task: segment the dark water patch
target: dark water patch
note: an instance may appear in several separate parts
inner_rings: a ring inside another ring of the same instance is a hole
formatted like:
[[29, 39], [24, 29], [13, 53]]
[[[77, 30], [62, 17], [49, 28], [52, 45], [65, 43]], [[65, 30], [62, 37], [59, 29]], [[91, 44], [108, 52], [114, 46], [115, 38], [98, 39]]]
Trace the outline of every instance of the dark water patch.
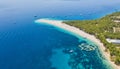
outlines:
[[[97, 46], [96, 49], [92, 51], [84, 51], [79, 48], [80, 47], [75, 46], [71, 47], [73, 46], [69, 47], [67, 47], [62, 50], [62, 51], [64, 54], [62, 55], [67, 54], [71, 57], [70, 58], [65, 60], [68, 60], [68, 64], [71, 68], [72, 69], [99, 69], [97, 68], [102, 69], [109, 69], [107, 68], [112, 69], [107, 63], [105, 64], [104, 60], [103, 62], [102, 54], [99, 53], [101, 53], [99, 49], [98, 48]], [[58, 60], [57, 59], [55, 63], [55, 61], [50, 63], [54, 63], [54, 66], [56, 62], [56, 65]], [[56, 54], [58, 54], [56, 53], [54, 54], [52, 55], [54, 56]], [[61, 56], [58, 57], [61, 58]], [[61, 66], [61, 64], [58, 65]], [[59, 69], [58, 67], [57, 69]]]

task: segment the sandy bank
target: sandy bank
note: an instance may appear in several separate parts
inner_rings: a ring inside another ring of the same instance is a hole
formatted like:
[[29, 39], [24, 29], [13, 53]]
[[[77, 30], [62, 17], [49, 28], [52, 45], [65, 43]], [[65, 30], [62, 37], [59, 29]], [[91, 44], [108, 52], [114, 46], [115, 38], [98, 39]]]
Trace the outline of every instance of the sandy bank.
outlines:
[[120, 69], [120, 66], [115, 65], [113, 61], [112, 63], [110, 59], [110, 54], [106, 52], [105, 53], [105, 48], [103, 44], [104, 43], [101, 43], [99, 39], [98, 39], [94, 36], [87, 33], [81, 30], [80, 29], [66, 24], [61, 21], [54, 20], [42, 19], [38, 19], [40, 20], [36, 20], [35, 22], [40, 23], [40, 22], [48, 24], [59, 27], [61, 28], [69, 31], [79, 35], [92, 41], [96, 43], [99, 47], [103, 53], [103, 54], [108, 61], [113, 65], [115, 69]]

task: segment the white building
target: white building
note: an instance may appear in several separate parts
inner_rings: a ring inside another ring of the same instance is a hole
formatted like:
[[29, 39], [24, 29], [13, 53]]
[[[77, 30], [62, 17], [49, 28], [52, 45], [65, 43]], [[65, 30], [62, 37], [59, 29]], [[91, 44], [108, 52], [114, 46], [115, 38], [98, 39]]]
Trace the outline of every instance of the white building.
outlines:
[[116, 39], [111, 39], [107, 38], [109, 39], [105, 39], [110, 43], [120, 44], [120, 40]]

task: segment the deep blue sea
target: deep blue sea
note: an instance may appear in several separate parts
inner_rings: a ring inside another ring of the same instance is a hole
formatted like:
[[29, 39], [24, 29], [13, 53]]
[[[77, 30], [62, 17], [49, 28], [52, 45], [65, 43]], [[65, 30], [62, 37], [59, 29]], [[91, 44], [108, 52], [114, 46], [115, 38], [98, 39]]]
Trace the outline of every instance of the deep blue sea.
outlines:
[[[120, 10], [120, 0], [70, 0], [0, 0], [0, 69], [112, 69], [111, 65], [109, 64], [100, 51], [97, 45], [96, 46], [93, 42], [81, 37], [78, 38], [76, 35], [72, 34], [69, 32], [59, 28], [54, 27], [50, 25], [47, 25], [35, 23], [35, 20], [42, 18], [56, 19], [59, 20], [90, 20], [100, 18], [106, 15]], [[84, 43], [85, 44], [89, 44], [94, 45], [95, 49], [96, 50], [90, 51], [83, 50], [78, 46]]]

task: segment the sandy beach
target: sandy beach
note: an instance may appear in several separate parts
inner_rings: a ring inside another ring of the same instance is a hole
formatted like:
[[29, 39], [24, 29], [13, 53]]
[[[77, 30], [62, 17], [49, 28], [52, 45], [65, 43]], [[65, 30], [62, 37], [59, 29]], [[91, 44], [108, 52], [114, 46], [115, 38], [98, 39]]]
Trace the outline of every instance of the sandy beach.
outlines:
[[115, 65], [114, 62], [113, 63], [110, 59], [110, 54], [107, 52], [105, 52], [105, 48], [103, 44], [104, 43], [101, 43], [99, 39], [98, 39], [93, 35], [91, 35], [81, 30], [80, 29], [73, 26], [68, 25], [64, 23], [61, 21], [54, 20], [44, 19], [39, 19], [34, 22], [41, 23], [39, 22], [49, 24], [55, 26], [69, 31], [79, 35], [83, 37], [88, 39], [89, 40], [93, 41], [94, 42], [98, 45], [100, 49], [103, 53], [103, 54], [108, 61], [109, 62], [113, 65], [114, 69], [120, 69], [120, 66]]

